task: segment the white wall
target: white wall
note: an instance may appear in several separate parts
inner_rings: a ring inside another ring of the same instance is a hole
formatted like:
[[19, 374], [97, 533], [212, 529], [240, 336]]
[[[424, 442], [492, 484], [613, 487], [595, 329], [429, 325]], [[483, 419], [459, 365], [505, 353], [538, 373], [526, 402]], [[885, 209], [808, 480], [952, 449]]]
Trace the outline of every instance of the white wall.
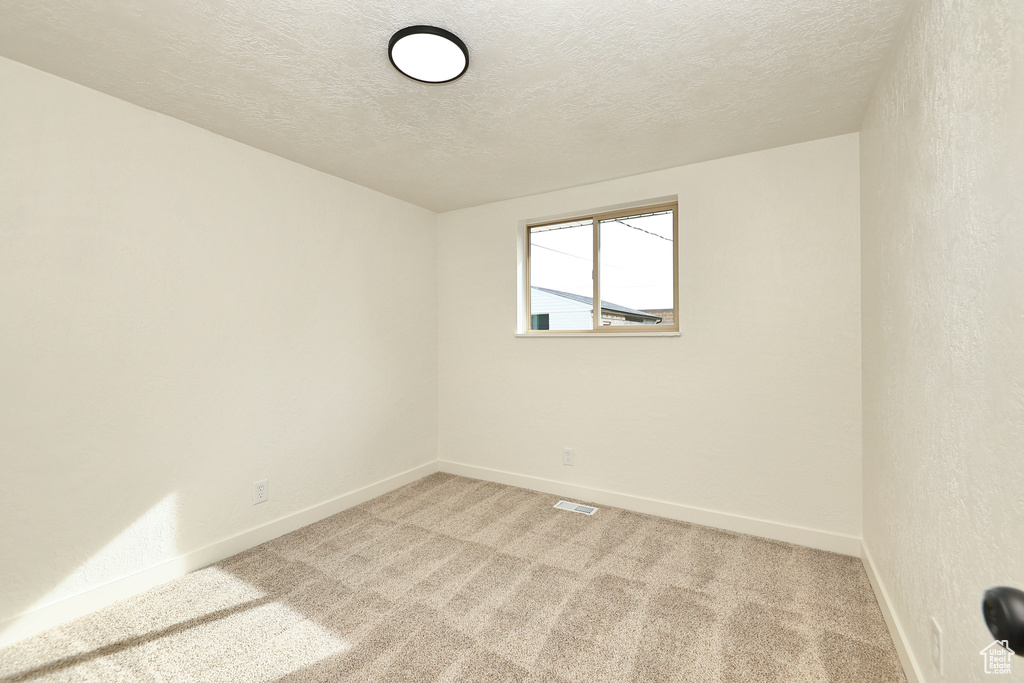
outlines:
[[[439, 223], [439, 458], [487, 472], [503, 471], [534, 478], [723, 512], [717, 523], [743, 526], [745, 517], [855, 538], [860, 536], [860, 477], [861, 425], [858, 135], [853, 134], [442, 214]], [[675, 195], [679, 198], [680, 337], [516, 338], [517, 229], [519, 222]], [[561, 447], [576, 448], [576, 467], [561, 466]]]
[[[1024, 587], [1024, 466], [1024, 50], [1024, 4], [1018, 0], [967, 1], [923, 0], [916, 4], [896, 56], [874, 95], [862, 130], [864, 442], [864, 543], [922, 676], [927, 680], [940, 681], [930, 657], [930, 617], [935, 616], [943, 631], [946, 681], [984, 680], [980, 650], [992, 640], [981, 617], [980, 603], [984, 589], [1000, 583]], [[1024, 659], [1016, 658], [1014, 680], [1024, 680]]]
[[[6, 60], [0, 59], [0, 501], [0, 622], [357, 489], [436, 458], [436, 214]], [[271, 501], [252, 506], [252, 483], [269, 477]]]

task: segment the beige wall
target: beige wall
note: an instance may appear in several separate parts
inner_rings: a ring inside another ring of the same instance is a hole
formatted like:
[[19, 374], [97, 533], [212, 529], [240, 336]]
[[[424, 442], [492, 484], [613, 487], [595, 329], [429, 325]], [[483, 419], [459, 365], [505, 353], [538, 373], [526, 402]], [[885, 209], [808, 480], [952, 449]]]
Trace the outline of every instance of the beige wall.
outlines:
[[[0, 508], [0, 623], [18, 613], [76, 594], [436, 459], [436, 214], [15, 63], [0, 59]], [[251, 484], [269, 477], [271, 501], [254, 508]]]
[[[981, 617], [980, 602], [985, 588], [999, 584], [1024, 585], [1024, 334], [1024, 4], [1017, 0], [963, 2], [924, 0], [916, 4], [895, 59], [882, 80], [867, 113], [862, 133], [864, 405], [864, 542], [924, 679], [940, 681], [930, 655], [930, 619], [935, 616], [942, 630], [947, 681], [983, 680], [980, 650], [992, 640]], [[1024, 659], [1016, 658], [1014, 680], [1024, 680]]]
[[[860, 319], [858, 135], [852, 134], [439, 215], [439, 452], [441, 460], [607, 491], [855, 537], [860, 537]], [[517, 230], [521, 221], [678, 194], [679, 206], [680, 336], [648, 338], [516, 338]], [[576, 448], [576, 467], [561, 465], [562, 447]]]

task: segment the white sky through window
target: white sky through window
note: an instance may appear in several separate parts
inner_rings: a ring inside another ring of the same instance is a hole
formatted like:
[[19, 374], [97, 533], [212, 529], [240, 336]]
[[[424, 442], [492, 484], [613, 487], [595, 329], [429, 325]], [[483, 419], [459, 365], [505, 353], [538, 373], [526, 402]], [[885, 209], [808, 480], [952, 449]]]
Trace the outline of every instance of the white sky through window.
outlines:
[[[623, 217], [600, 221], [601, 241], [601, 300], [640, 310], [673, 308], [673, 219], [671, 211], [637, 217]], [[591, 220], [585, 220], [531, 229], [531, 285], [593, 297], [593, 286], [591, 276], [593, 253]]]

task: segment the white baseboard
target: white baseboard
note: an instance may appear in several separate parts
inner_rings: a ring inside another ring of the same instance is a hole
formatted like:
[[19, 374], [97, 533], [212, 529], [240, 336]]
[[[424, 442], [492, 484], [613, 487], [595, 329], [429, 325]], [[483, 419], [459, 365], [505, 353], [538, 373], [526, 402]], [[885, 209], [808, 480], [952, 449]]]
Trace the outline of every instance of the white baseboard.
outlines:
[[433, 461], [258, 527], [253, 528], [131, 575], [110, 582], [83, 593], [29, 611], [0, 623], [0, 648], [8, 645], [156, 586], [308, 525], [379, 496], [438, 471], [438, 461]]
[[759, 519], [593, 488], [454, 462], [441, 460], [438, 464], [440, 471], [448, 473], [510, 485], [634, 511], [738, 532], [853, 556], [859, 556], [862, 542], [859, 537]]
[[927, 679], [923, 675], [910, 647], [907, 639], [894, 610], [887, 591], [878, 574], [868, 548], [861, 542], [861, 559], [879, 605], [891, 637], [909, 683], [926, 683]]

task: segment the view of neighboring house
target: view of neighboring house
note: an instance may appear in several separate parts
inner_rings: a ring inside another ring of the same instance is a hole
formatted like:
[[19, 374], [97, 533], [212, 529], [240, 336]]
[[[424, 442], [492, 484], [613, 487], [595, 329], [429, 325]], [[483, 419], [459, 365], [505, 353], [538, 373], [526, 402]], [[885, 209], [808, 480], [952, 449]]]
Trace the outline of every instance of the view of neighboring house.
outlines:
[[[570, 330], [591, 329], [593, 322], [593, 298], [552, 289], [531, 286], [530, 299], [531, 321], [530, 328], [534, 330]], [[662, 323], [663, 317], [644, 311], [630, 308], [605, 301], [601, 301], [601, 317], [603, 325], [648, 325]]]
[[674, 322], [674, 310], [671, 308], [663, 308], [661, 309], [642, 309], [645, 313], [662, 318], [661, 323], [659, 324], [668, 325], [672, 325]]

